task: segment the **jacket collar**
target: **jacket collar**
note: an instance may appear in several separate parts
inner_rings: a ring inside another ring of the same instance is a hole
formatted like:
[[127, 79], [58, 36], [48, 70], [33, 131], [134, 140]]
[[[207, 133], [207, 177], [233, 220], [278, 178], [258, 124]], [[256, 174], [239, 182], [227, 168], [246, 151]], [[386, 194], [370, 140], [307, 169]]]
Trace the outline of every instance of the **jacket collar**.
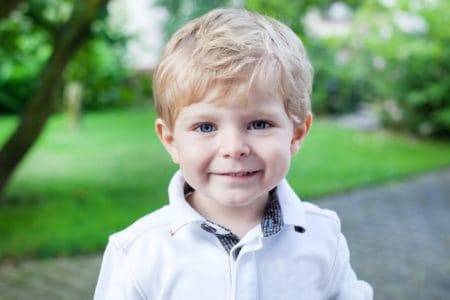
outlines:
[[[188, 202], [185, 199], [184, 189], [185, 185], [185, 181], [180, 171], [177, 171], [171, 180], [168, 188], [171, 216], [171, 232], [173, 236], [181, 227], [191, 223], [203, 223], [208, 221], [190, 206]], [[289, 185], [286, 179], [283, 179], [277, 187], [276, 191], [282, 213], [283, 220], [285, 224], [291, 225], [302, 228], [305, 228], [305, 214], [303, 206], [299, 198]]]
[[184, 192], [185, 180], [182, 175], [179, 169], [172, 178], [170, 182], [168, 190], [169, 194], [169, 198], [171, 215], [171, 230], [172, 236], [182, 227], [190, 223], [200, 222], [205, 221], [205, 218], [201, 216], [198, 212], [193, 209], [186, 200]]
[[276, 191], [283, 215], [284, 223], [290, 225], [296, 226], [304, 229], [306, 225], [305, 214], [304, 208], [302, 203], [300, 199], [288, 183], [286, 179], [283, 179], [277, 187]]

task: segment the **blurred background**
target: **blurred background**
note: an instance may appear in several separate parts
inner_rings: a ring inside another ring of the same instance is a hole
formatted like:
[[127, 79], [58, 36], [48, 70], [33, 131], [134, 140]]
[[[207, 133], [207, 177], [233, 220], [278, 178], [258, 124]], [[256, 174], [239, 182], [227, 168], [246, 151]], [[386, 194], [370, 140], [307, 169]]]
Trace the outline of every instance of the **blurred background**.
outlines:
[[184, 0], [82, 0], [1, 0], [0, 5], [0, 260], [2, 264], [19, 263], [26, 260], [100, 253], [106, 244], [108, 235], [126, 226], [138, 218], [167, 203], [167, 183], [176, 169], [153, 132], [152, 74], [163, 46], [173, 32], [186, 22], [216, 7], [243, 7], [274, 17], [291, 27], [305, 44], [315, 72], [313, 99], [314, 123], [311, 133], [293, 164], [288, 179], [304, 200], [313, 201], [317, 198], [374, 186], [384, 185], [434, 170], [447, 169], [450, 165], [450, 20], [450, 2], [446, 0], [371, 0], [367, 1], [295, 0]]

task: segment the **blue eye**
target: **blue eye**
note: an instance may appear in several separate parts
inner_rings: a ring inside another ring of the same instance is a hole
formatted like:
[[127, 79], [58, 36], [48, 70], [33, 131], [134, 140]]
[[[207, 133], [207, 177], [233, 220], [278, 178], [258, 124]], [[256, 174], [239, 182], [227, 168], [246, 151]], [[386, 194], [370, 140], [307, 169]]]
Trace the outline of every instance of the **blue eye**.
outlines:
[[267, 121], [261, 120], [255, 120], [257, 121], [252, 121], [249, 125], [249, 129], [256, 130], [260, 130], [269, 128], [271, 126]]
[[204, 133], [209, 133], [215, 131], [216, 129], [215, 125], [211, 123], [201, 123], [203, 124], [199, 124], [196, 128], [196, 132], [197, 131]]

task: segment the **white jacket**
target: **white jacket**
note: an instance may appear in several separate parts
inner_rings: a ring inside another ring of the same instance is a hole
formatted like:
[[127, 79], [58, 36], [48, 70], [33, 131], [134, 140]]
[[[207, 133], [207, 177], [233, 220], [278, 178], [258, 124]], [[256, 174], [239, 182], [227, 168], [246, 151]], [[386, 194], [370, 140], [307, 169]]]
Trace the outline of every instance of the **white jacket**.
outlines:
[[[297, 300], [333, 299], [346, 300], [373, 300], [372, 288], [366, 283], [357, 279], [349, 261], [349, 253], [346, 241], [340, 230], [340, 222], [335, 213], [305, 202], [301, 202], [285, 179], [278, 185], [276, 191], [280, 204], [285, 225], [279, 233], [269, 237], [263, 237], [261, 226], [257, 226], [247, 233], [228, 254], [215, 235], [205, 229], [206, 220], [193, 209], [185, 200], [183, 192], [184, 180], [180, 172], [174, 175], [169, 186], [170, 204], [142, 218], [126, 229], [111, 236], [105, 252], [94, 299], [126, 299], [177, 300]], [[239, 247], [239, 256], [235, 253]], [[303, 232], [297, 228], [305, 228]]]

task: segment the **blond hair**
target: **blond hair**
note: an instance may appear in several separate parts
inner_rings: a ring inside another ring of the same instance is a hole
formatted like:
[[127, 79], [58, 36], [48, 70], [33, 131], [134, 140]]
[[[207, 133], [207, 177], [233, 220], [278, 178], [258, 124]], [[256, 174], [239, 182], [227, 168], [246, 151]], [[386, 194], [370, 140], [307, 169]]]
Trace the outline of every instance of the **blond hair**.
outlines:
[[201, 100], [211, 88], [220, 88], [223, 95], [230, 96], [239, 84], [246, 83], [248, 91], [256, 79], [263, 86], [273, 88], [283, 100], [287, 114], [297, 123], [303, 122], [311, 109], [312, 69], [302, 43], [295, 33], [285, 25], [271, 18], [241, 9], [216, 9], [188, 23], [176, 32], [167, 43], [153, 77], [153, 88], [157, 115], [172, 129], [180, 110], [186, 106]]

